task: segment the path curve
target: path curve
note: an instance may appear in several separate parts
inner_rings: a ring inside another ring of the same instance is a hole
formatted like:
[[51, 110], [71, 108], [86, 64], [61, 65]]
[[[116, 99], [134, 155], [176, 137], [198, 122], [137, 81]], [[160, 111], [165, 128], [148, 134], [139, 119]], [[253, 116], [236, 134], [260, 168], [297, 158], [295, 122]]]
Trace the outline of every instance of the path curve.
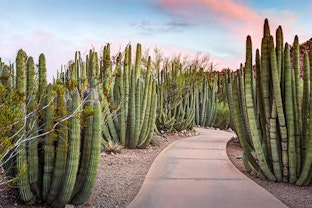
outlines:
[[170, 145], [160, 153], [153, 163], [138, 194], [127, 208], [187, 208], [191, 207], [196, 208], [242, 208], [246, 207], [259, 208], [287, 208], [282, 202], [243, 174], [231, 163], [226, 154], [226, 143], [235, 134], [228, 132], [208, 129], [196, 128], [200, 135], [176, 141]]

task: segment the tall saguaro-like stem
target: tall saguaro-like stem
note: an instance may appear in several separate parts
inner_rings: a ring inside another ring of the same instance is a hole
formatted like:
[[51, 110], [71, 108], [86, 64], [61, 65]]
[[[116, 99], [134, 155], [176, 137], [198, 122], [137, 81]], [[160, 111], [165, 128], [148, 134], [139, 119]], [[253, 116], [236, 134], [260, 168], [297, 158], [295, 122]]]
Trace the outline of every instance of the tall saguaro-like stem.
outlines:
[[41, 102], [45, 93], [45, 92], [47, 85], [47, 79], [46, 70], [47, 72], [46, 66], [46, 62], [44, 54], [40, 54], [39, 59], [39, 70], [38, 68], [39, 75], [39, 79], [38, 96], [38, 101]]
[[95, 89], [91, 89], [90, 95], [90, 103], [94, 103], [89, 107], [92, 107], [93, 115], [86, 119], [88, 123], [86, 129], [87, 132], [85, 133], [84, 142], [82, 147], [81, 166], [84, 164], [84, 169], [80, 168], [81, 171], [79, 176], [83, 179], [82, 182], [77, 184], [77, 190], [75, 194], [72, 199], [72, 203], [77, 204], [81, 204], [88, 200], [95, 182], [98, 166], [100, 153], [101, 137], [101, 111], [97, 93]]
[[253, 90], [251, 81], [252, 59], [252, 52], [251, 37], [249, 36], [247, 37], [246, 46], [246, 62], [245, 67], [246, 71], [245, 73], [246, 95], [246, 103], [248, 119], [250, 126], [250, 128], [252, 139], [256, 153], [257, 153], [261, 169], [266, 177], [271, 180], [275, 182], [276, 178], [271, 171], [266, 160], [265, 155], [261, 146], [261, 141], [259, 129], [257, 129], [257, 125], [255, 116], [255, 114], [256, 116], [254, 103], [252, 95], [252, 90]]
[[[26, 88], [27, 90], [26, 95], [27, 113], [28, 117], [36, 111], [37, 103], [36, 97], [37, 93], [37, 89], [35, 79], [35, 74], [34, 61], [32, 57], [27, 58], [27, 84]], [[39, 161], [38, 154], [38, 140], [36, 137], [35, 139], [31, 139], [28, 143], [28, 151], [29, 173], [29, 181], [33, 190], [36, 192], [36, 195], [39, 195], [38, 179], [39, 179], [39, 168], [38, 159]], [[28, 131], [30, 135], [30, 137], [35, 137], [38, 135], [37, 128], [38, 130], [38, 125], [37, 116], [31, 116], [27, 121], [26, 131]]]
[[53, 94], [53, 89], [51, 84], [49, 84], [47, 88], [47, 94], [45, 104], [47, 106], [45, 110], [45, 126], [44, 131], [46, 132], [50, 132], [50, 133], [46, 135], [44, 142], [44, 167], [43, 172], [44, 170], [43, 177], [43, 191], [42, 195], [44, 200], [45, 200], [49, 192], [52, 179], [53, 170], [54, 168], [55, 152], [54, 147], [55, 133], [52, 129], [53, 127], [54, 115], [54, 111], [53, 106], [52, 104], [54, 95]]
[[[304, 62], [303, 81], [303, 91], [302, 110], [302, 128], [301, 151], [301, 159], [302, 165], [305, 158], [306, 152], [306, 144], [308, 140], [310, 135], [311, 135], [309, 131], [309, 115], [310, 111], [309, 106], [310, 102], [310, 76], [311, 76], [310, 72], [311, 68], [310, 67], [311, 63], [309, 63], [309, 58], [307, 53], [304, 53]], [[312, 59], [312, 54], [310, 51], [310, 56]]]
[[[239, 114], [237, 109], [244, 109], [244, 102], [246, 102], [247, 112], [247, 124], [241, 123], [244, 128], [250, 128], [251, 142], [250, 146], [245, 143], [247, 137], [244, 134], [243, 128], [237, 127], [237, 132], [243, 147], [244, 153], [252, 153], [254, 148], [260, 169], [263, 174], [267, 179], [292, 183], [299, 185], [307, 185], [311, 183], [312, 176], [311, 141], [309, 137], [311, 131], [311, 108], [306, 106], [311, 106], [311, 64], [308, 59], [312, 60], [312, 54], [310, 51], [310, 58], [305, 51], [303, 62], [303, 80], [299, 74], [299, 44], [297, 35], [292, 49], [293, 65], [293, 71], [291, 65], [291, 51], [287, 42], [283, 49], [283, 38], [281, 26], [278, 28], [276, 34], [276, 46], [275, 48], [273, 38], [270, 34], [267, 20], [265, 20], [264, 29], [264, 34], [261, 47], [261, 57], [258, 49], [256, 56], [256, 96], [253, 96], [252, 75], [252, 70], [251, 40], [249, 36], [247, 37], [246, 58], [245, 68], [241, 68], [238, 72], [238, 77], [235, 81], [239, 83], [240, 93], [237, 93], [238, 88], [235, 88], [235, 99], [233, 99], [233, 92], [228, 90], [229, 103], [231, 110], [231, 116], [234, 116], [234, 120], [241, 119], [243, 113]], [[234, 105], [233, 101], [238, 98], [240, 105]], [[245, 79], [244, 82], [238, 79], [244, 74]], [[257, 98], [257, 102], [253, 102], [255, 98]], [[246, 169], [251, 170], [249, 165]], [[256, 165], [252, 167], [256, 170]], [[244, 91], [246, 95], [244, 99]], [[247, 160], [251, 163], [250, 159]]]
[[[303, 185], [307, 185], [309, 184], [311, 180], [312, 170], [312, 139], [311, 137], [306, 139], [306, 151], [303, 152], [305, 152], [304, 159], [302, 167], [302, 170], [298, 179], [296, 182], [296, 185], [302, 186]], [[311, 135], [312, 129], [312, 106], [310, 103], [309, 109], [310, 110], [309, 117], [309, 127], [308, 131]], [[312, 89], [312, 85], [311, 84], [312, 80], [312, 76], [310, 76], [310, 101], [311, 103], [312, 97], [312, 92], [311, 94]], [[312, 55], [310, 51], [310, 59], [312, 59]]]
[[299, 45], [299, 39], [297, 35], [296, 35], [294, 40], [293, 47], [293, 61], [294, 81], [294, 86], [293, 90], [294, 100], [295, 108], [294, 106], [295, 126], [295, 137], [296, 153], [299, 157], [296, 157], [296, 162], [298, 165], [297, 174], [299, 174], [301, 161], [300, 161], [300, 148], [301, 144], [300, 143], [302, 124], [302, 120], [301, 107], [300, 109], [301, 104], [300, 100], [302, 96], [301, 97], [300, 90], [300, 57], [299, 52], [300, 54]]
[[67, 162], [66, 168], [65, 175], [63, 179], [63, 185], [59, 193], [58, 198], [53, 204], [54, 207], [59, 207], [59, 208], [63, 207], [70, 201], [76, 180], [79, 163], [80, 138], [80, 120], [77, 114], [77, 111], [80, 107], [80, 99], [78, 90], [74, 90], [72, 93], [72, 103], [70, 107], [70, 113], [74, 115], [69, 121], [70, 131], [69, 136]]
[[26, 130], [25, 127], [27, 121], [26, 112], [26, 103], [25, 105], [26, 97], [26, 54], [23, 50], [19, 50], [17, 55], [16, 62], [16, 90], [22, 101], [18, 107], [21, 114], [23, 118], [16, 127], [19, 132], [16, 137], [16, 141], [21, 143], [17, 147], [16, 165], [18, 173], [17, 174], [19, 188], [19, 192], [21, 200], [26, 203], [31, 205], [36, 202], [36, 196], [32, 192], [30, 187], [29, 178], [27, 159], [26, 143], [24, 142]]
[[[53, 173], [52, 180], [49, 192], [46, 200], [50, 205], [56, 199], [59, 191], [62, 184], [62, 179], [65, 175], [67, 157], [68, 143], [68, 123], [66, 120], [56, 127], [55, 133], [57, 134], [57, 143], [55, 155], [55, 160]], [[67, 114], [67, 109], [64, 96], [66, 89], [57, 83], [54, 87], [56, 92], [57, 98], [56, 102], [55, 117], [57, 119], [63, 119]]]
[[[282, 144], [287, 144], [287, 131], [284, 113], [280, 87], [279, 74], [276, 60], [276, 56], [273, 38], [271, 35], [270, 40], [270, 56], [271, 68], [273, 87], [274, 101], [273, 101], [275, 105], [273, 105], [276, 110], [279, 126], [279, 130], [281, 138]], [[282, 159], [284, 163], [284, 168], [288, 166], [286, 162], [288, 159], [287, 150], [287, 146], [283, 145], [282, 148]], [[280, 164], [276, 164], [277, 167]], [[295, 167], [295, 164], [292, 165]], [[279, 167], [274, 168], [278, 168], [279, 170]]]

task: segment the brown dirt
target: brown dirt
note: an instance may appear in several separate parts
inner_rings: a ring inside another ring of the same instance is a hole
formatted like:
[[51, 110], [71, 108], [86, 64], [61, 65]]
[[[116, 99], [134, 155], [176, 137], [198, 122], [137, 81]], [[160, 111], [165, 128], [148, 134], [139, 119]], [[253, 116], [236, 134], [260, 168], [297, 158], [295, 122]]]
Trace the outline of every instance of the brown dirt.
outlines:
[[[125, 208], [131, 202], [138, 192], [143, 183], [145, 176], [148, 171], [150, 166], [158, 154], [171, 143], [179, 139], [182, 139], [181, 135], [176, 134], [171, 136], [163, 137], [156, 136], [152, 141], [151, 145], [146, 149], [141, 150], [139, 149], [123, 149], [121, 154], [108, 154], [102, 153], [101, 156], [99, 169], [95, 186], [92, 194], [88, 202], [83, 205], [76, 206], [80, 208], [90, 207], [115, 208]], [[308, 187], [300, 187], [283, 183], [275, 183], [262, 180], [249, 175], [245, 170], [241, 158], [242, 150], [238, 141], [231, 139], [227, 146], [227, 153], [230, 159], [237, 168], [254, 181], [277, 197], [278, 198], [291, 208], [312, 208], [312, 186]], [[25, 208], [28, 206], [18, 204], [17, 195], [15, 192], [6, 187], [0, 186], [0, 208], [10, 208], [14, 207]], [[32, 206], [37, 208], [48, 206]], [[71, 207], [75, 206], [67, 206]]]

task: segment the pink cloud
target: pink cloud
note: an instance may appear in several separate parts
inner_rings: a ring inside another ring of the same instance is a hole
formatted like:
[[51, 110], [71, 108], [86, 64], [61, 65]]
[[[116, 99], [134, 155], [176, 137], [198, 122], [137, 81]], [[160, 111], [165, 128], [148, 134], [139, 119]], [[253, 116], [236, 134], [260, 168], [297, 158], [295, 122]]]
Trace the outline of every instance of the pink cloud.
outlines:
[[[244, 57], [245, 44], [246, 36], [248, 35], [252, 36], [253, 50], [254, 51], [261, 46], [261, 41], [263, 34], [263, 27], [264, 19], [268, 18], [271, 30], [271, 34], [275, 37], [275, 32], [279, 25], [282, 26], [284, 33], [284, 41], [292, 44], [295, 35], [299, 35], [300, 42], [303, 42], [310, 38], [309, 33], [307, 33], [307, 29], [298, 22], [301, 16], [300, 14], [289, 11], [270, 8], [263, 10], [255, 10], [248, 5], [246, 0], [158, 0], [160, 6], [163, 10], [175, 15], [179, 15], [185, 18], [192, 19], [195, 21], [199, 19], [203, 23], [207, 22], [205, 27], [215, 27], [210, 23], [215, 21], [217, 25], [224, 28], [223, 32], [229, 33], [232, 36], [240, 43], [242, 51], [241, 57]], [[227, 59], [230, 57], [222, 57], [217, 54], [213, 54], [212, 57], [219, 66], [221, 68], [228, 66], [235, 68], [235, 63], [239, 58], [238, 54], [232, 55], [232, 59]], [[238, 67], [239, 63], [236, 63]]]
[[[176, 15], [197, 22], [197, 20], [206, 27], [216, 31], [222, 36], [227, 34], [233, 37], [236, 42], [236, 47], [241, 47], [233, 54], [229, 54], [225, 57], [223, 49], [219, 49], [219, 53], [211, 51], [212, 52], [211, 57], [212, 61], [217, 64], [217, 69], [220, 70], [229, 67], [234, 69], [238, 67], [241, 61], [243, 61], [244, 55], [243, 53], [245, 48], [245, 39], [247, 35], [251, 35], [254, 45], [254, 50], [258, 47], [262, 36], [263, 23], [265, 18], [258, 11], [254, 10], [247, 4], [245, 0], [157, 0], [161, 9], [173, 15]], [[222, 44], [229, 44], [227, 43], [219, 43]], [[240, 60], [241, 56], [243, 60]]]
[[[246, 35], [251, 35], [256, 40], [260, 39], [262, 35], [262, 27], [264, 19], [259, 13], [251, 8], [242, 0], [158, 0], [159, 5], [160, 3], [160, 8], [174, 15], [179, 15], [185, 18], [193, 19], [195, 21], [199, 20], [208, 27], [216, 27], [224, 28], [218, 32], [222, 33], [223, 32], [228, 33], [236, 38], [238, 42], [242, 42], [242, 47], [244, 44]], [[211, 22], [215, 22], [215, 23], [211, 25]]]
[[204, 12], [208, 15], [212, 14], [216, 16], [219, 20], [227, 22], [230, 21], [248, 22], [256, 24], [257, 22], [262, 21], [262, 18], [254, 11], [240, 1], [239, 2], [231, 0], [159, 0], [160, 6], [167, 11], [176, 13], [182, 15], [198, 15], [198, 13], [193, 13], [192, 8], [197, 10], [200, 9], [204, 9]]

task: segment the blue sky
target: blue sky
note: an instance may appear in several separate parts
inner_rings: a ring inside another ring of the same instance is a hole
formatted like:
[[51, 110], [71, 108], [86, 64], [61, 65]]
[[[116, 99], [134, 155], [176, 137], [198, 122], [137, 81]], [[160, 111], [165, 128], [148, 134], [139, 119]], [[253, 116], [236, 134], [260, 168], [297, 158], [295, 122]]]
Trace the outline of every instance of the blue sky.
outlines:
[[160, 48], [162, 52], [168, 56], [181, 53], [193, 55], [198, 52], [210, 55], [212, 61], [218, 70], [228, 67], [235, 69], [244, 61], [245, 45], [245, 40], [248, 33], [252, 36], [254, 48], [259, 47], [264, 18], [269, 18], [272, 35], [279, 24], [283, 26], [285, 40], [292, 43], [295, 34], [299, 34], [299, 39], [302, 43], [312, 37], [312, 3], [308, 1], [272, 0], [259, 1], [233, 0], [110, 0], [2, 0], [0, 6], [1, 10], [0, 17], [0, 56], [6, 61], [14, 62], [17, 51], [21, 48], [25, 50], [28, 55], [38, 59], [40, 53], [45, 53], [47, 63], [49, 80], [63, 64], [74, 58], [74, 52], [78, 50], [85, 54], [91, 47], [99, 51], [107, 42], [111, 43], [113, 52], [122, 51], [128, 42], [135, 44], [139, 42], [146, 49]]

